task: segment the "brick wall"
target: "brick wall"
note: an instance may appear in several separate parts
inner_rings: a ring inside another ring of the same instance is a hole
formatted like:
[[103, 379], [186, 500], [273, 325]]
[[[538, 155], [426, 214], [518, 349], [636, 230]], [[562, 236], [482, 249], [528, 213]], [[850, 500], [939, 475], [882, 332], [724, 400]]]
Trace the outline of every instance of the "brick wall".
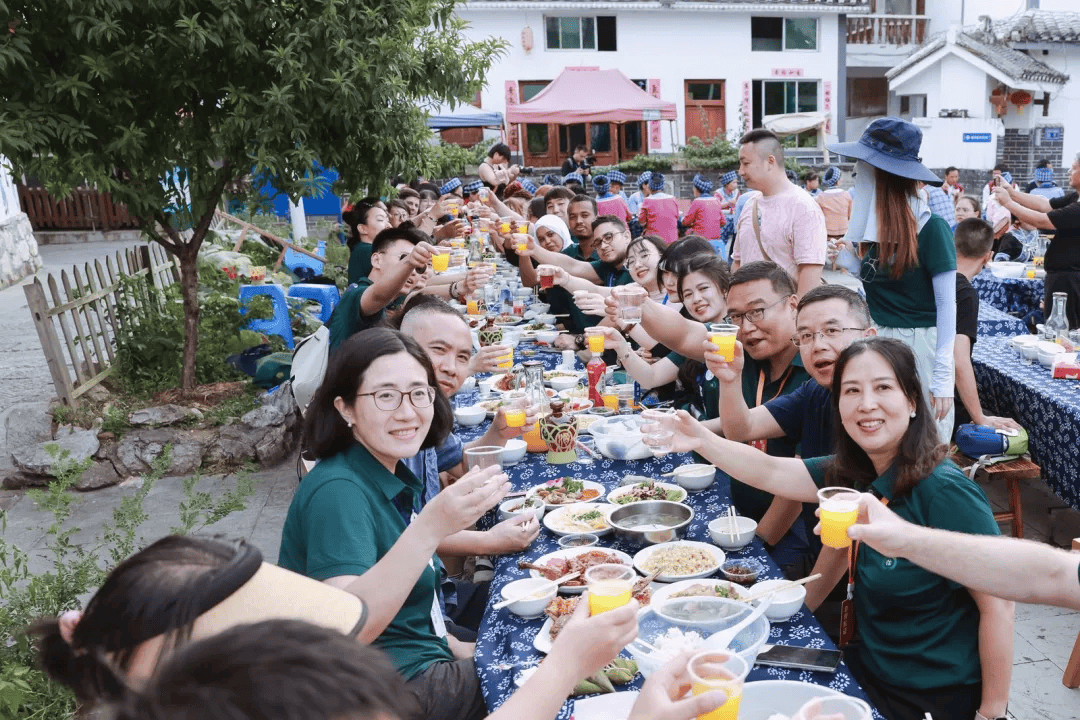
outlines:
[[[1059, 185], [1068, 186], [1068, 169], [1062, 169], [1063, 161], [1064, 129], [1060, 126], [1044, 126], [1036, 129], [1006, 129], [1004, 137], [999, 139], [997, 150], [997, 160], [1004, 163], [1012, 174], [1015, 182], [1026, 183], [1031, 180], [1036, 162], [1045, 158], [1050, 160], [1055, 170], [1055, 180]], [[1047, 139], [1041, 130], [1054, 129], [1059, 131], [1059, 137], [1056, 141]]]

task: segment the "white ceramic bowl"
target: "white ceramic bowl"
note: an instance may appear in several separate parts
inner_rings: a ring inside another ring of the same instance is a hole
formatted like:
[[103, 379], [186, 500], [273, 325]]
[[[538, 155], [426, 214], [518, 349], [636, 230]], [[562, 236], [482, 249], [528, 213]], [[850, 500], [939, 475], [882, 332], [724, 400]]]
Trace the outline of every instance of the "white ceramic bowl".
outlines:
[[[790, 619], [803, 605], [806, 595], [805, 586], [796, 586], [777, 593], [773, 594], [771, 604], [764, 614], [772, 622], [784, 622]], [[755, 583], [750, 589], [750, 593], [755, 594], [789, 583], [787, 579], [775, 579]]]
[[1067, 351], [1064, 347], [1056, 343], [1044, 340], [1037, 343], [1037, 357], [1041, 365], [1048, 368], [1052, 366], [1054, 358], [1060, 354]]
[[530, 297], [533, 293], [532, 288], [519, 287], [513, 291], [516, 297], [526, 298]]
[[[502, 599], [506, 600], [523, 595], [529, 595], [529, 589], [543, 592], [539, 597], [522, 600], [509, 605], [507, 609], [514, 614], [527, 619], [538, 618], [542, 616], [547, 605], [555, 596], [557, 592], [557, 587], [549, 581], [542, 578], [527, 578], [508, 583], [501, 591]], [[547, 590], [543, 590], [546, 586]]]
[[[710, 465], [702, 464], [683, 465], [674, 476], [675, 481], [681, 486], [691, 492], [695, 492], [703, 490], [710, 486], [715, 480], [716, 468]], [[688, 470], [681, 468], [693, 468]]]
[[507, 440], [499, 460], [503, 466], [513, 465], [520, 461], [525, 457], [527, 450], [527, 442], [518, 438]]
[[1024, 348], [1030, 345], [1033, 345], [1039, 341], [1038, 337], [1030, 334], [1026, 334], [1012, 337], [1011, 344], [1016, 353], [1022, 357], [1024, 353]]
[[537, 315], [541, 314], [548, 313], [550, 309], [550, 303], [534, 303], [529, 306], [530, 311]]
[[1035, 362], [1038, 361], [1038, 345], [1040, 341], [1037, 338], [1035, 342], [1024, 343], [1021, 347], [1021, 353], [1024, 359]]
[[1025, 268], [1025, 264], [1020, 262], [1001, 261], [987, 263], [987, 266], [994, 275], [1001, 278], [1018, 278], [1023, 275]]
[[543, 313], [535, 315], [535, 322], [543, 323], [549, 325], [554, 325], [557, 319], [555, 315], [547, 313]]
[[713, 542], [724, 550], [738, 550], [749, 544], [753, 539], [757, 524], [753, 519], [737, 515], [734, 519], [736, 532], [733, 536], [729, 531], [731, 520], [725, 516], [714, 518], [708, 525], [709, 534]]
[[580, 377], [569, 377], [559, 376], [553, 378], [547, 382], [554, 390], [559, 391], [575, 387], [583, 381]]
[[538, 498], [530, 498], [518, 497], [503, 501], [499, 506], [498, 513], [499, 520], [503, 521], [526, 512], [534, 513], [538, 521], [543, 517], [546, 507], [542, 500]]
[[481, 423], [486, 417], [486, 410], [482, 407], [478, 405], [462, 407], [454, 409], [454, 415], [457, 422], [464, 426], [472, 426]]
[[549, 345], [553, 344], [555, 340], [559, 335], [559, 331], [551, 330], [553, 331], [536, 331], [536, 340], [541, 343], [544, 343]]
[[594, 438], [600, 453], [609, 458], [619, 460], [638, 460], [652, 457], [652, 451], [643, 443], [643, 435], [640, 429], [643, 422], [639, 416], [614, 416], [596, 421], [589, 425], [589, 432]]

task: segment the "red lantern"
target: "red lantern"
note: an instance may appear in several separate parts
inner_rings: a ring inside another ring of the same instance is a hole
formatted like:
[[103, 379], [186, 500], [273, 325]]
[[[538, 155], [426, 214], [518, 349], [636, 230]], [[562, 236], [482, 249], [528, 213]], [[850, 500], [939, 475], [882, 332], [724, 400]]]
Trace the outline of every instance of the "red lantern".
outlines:
[[1009, 101], [1018, 107], [1018, 113], [1022, 114], [1024, 106], [1031, 104], [1033, 100], [1031, 93], [1023, 90], [1019, 90], [1012, 92], [1009, 96]]

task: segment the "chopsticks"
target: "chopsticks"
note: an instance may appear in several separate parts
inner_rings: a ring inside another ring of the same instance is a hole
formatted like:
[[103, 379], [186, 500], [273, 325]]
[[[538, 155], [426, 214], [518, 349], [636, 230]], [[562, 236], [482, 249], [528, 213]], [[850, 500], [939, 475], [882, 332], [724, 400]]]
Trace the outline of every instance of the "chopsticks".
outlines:
[[810, 582], [819, 579], [822, 575], [819, 573], [775, 587], [740, 599], [743, 602], [748, 602], [759, 599], [768, 595], [787, 590]]
[[[688, 465], [684, 465], [674, 469], [672, 472], [664, 473], [660, 476], [665, 477], [673, 477], [691, 470], [696, 470], [700, 468], [692, 468]], [[717, 466], [710, 464], [709, 467], [717, 467]]]
[[569, 580], [577, 578], [580, 574], [579, 572], [570, 573], [524, 593], [518, 597], [502, 601], [492, 606], [492, 610], [497, 610], [522, 600], [532, 595], [542, 591], [546, 592], [550, 584], [551, 585], [557, 586]]
[[734, 507], [729, 505], [727, 517], [728, 517], [728, 521], [729, 535], [734, 536], [738, 534], [737, 525], [735, 519], [735, 511]]
[[576, 441], [576, 448], [584, 451], [593, 458], [597, 460], [603, 459], [601, 455], [594, 451], [590, 448], [580, 441]]

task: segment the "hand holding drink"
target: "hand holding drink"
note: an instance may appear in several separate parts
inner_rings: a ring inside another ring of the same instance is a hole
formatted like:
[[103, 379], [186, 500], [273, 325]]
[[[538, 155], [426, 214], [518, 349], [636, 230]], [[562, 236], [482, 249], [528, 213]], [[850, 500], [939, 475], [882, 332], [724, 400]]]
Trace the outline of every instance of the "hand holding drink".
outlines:
[[834, 548], [847, 548], [851, 542], [846, 530], [858, 520], [860, 494], [850, 488], [836, 487], [826, 487], [818, 491], [820, 521], [821, 525], [821, 539], [824, 545]]
[[543, 289], [548, 289], [553, 287], [555, 283], [555, 277], [557, 273], [557, 267], [552, 265], [540, 265], [537, 270], [540, 282], [540, 287]]
[[691, 692], [695, 696], [714, 691], [722, 691], [728, 696], [724, 704], [705, 714], [697, 716], [697, 720], [737, 720], [740, 706], [743, 683], [750, 669], [749, 664], [736, 654], [723, 651], [706, 651], [693, 656], [688, 662], [687, 667], [691, 682]]
[[588, 350], [594, 354], [602, 354], [605, 348], [605, 339], [603, 329], [598, 327], [586, 328], [586, 341]]
[[438, 251], [432, 253], [432, 267], [435, 272], [440, 273], [448, 270], [450, 258], [450, 252]]
[[633, 585], [636, 575], [635, 571], [631, 567], [619, 564], [602, 564], [591, 567], [586, 570], [585, 578], [589, 593], [589, 600], [590, 614], [595, 615], [618, 608], [630, 602]]
[[732, 362], [734, 359], [736, 336], [739, 330], [738, 326], [721, 323], [708, 323], [707, 327], [710, 342], [717, 346], [719, 355], [720, 353], [726, 362]]

